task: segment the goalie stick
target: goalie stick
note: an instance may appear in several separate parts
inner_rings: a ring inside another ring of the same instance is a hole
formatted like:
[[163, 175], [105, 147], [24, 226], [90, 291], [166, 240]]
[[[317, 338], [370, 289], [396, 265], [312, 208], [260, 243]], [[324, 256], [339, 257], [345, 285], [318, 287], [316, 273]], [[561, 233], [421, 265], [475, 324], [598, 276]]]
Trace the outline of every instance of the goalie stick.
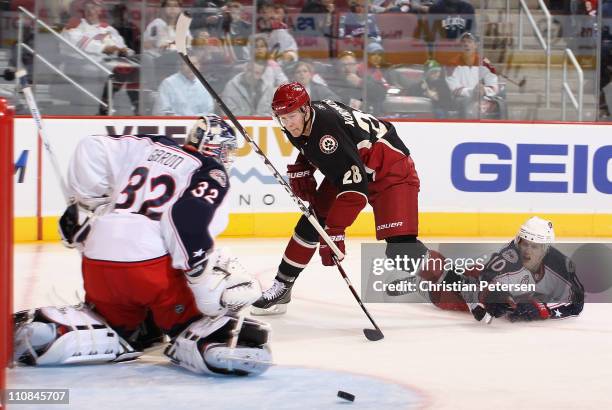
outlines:
[[348, 285], [351, 292], [370, 321], [376, 329], [363, 329], [364, 334], [368, 340], [374, 341], [382, 339], [384, 335], [367, 310], [349, 280], [339, 262], [344, 259], [344, 255], [330, 238], [318, 221], [316, 217], [302, 201], [302, 200], [295, 195], [288, 184], [257, 144], [248, 134], [217, 93], [203, 76], [199, 70], [193, 65], [187, 53], [187, 48], [186, 41], [189, 28], [192, 19], [185, 11], [179, 15], [176, 25], [176, 36], [175, 43], [179, 55], [200, 82], [203, 85], [238, 131], [252, 148], [254, 152], [262, 158], [265, 164], [271, 172], [276, 180], [285, 190], [303, 214], [317, 231], [321, 237], [334, 253], [333, 259], [343, 278]]
[[57, 177], [66, 203], [69, 204], [70, 200], [66, 183], [63, 177], [59, 163], [50, 143], [50, 141], [43, 126], [40, 112], [30, 86], [27, 81], [27, 73], [24, 69], [16, 71], [15, 75], [19, 82], [27, 104], [36, 125], [44, 147], [49, 156], [52, 166]]
[[[36, 126], [44, 148], [48, 155], [57, 178], [66, 203], [69, 206], [76, 202], [75, 198], [71, 197], [64, 178], [58, 161], [42, 122], [42, 118], [31, 88], [27, 80], [27, 71], [24, 69], [20, 69], [15, 74], [25, 98], [26, 102]], [[86, 219], [73, 237], [78, 238], [97, 218], [110, 212], [114, 209], [116, 199], [111, 197], [109, 202], [105, 204], [101, 204], [93, 210], [88, 210]]]

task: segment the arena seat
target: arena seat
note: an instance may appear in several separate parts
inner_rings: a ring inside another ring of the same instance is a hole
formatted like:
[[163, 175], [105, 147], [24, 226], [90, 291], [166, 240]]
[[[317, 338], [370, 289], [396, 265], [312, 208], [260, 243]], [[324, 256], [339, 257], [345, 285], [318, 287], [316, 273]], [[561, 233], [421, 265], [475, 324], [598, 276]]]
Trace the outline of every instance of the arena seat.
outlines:
[[383, 104], [383, 112], [388, 113], [388, 117], [413, 118], [432, 118], [433, 114], [433, 107], [430, 99], [421, 97], [394, 95], [387, 95]]

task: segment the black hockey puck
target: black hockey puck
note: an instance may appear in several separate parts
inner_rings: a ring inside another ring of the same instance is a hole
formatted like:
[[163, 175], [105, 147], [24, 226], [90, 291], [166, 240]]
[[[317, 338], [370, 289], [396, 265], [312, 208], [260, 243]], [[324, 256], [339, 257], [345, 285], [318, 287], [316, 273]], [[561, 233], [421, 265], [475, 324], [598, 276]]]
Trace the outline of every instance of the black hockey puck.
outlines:
[[355, 400], [355, 396], [352, 394], [342, 391], [338, 391], [337, 396], [345, 400], [353, 402]]

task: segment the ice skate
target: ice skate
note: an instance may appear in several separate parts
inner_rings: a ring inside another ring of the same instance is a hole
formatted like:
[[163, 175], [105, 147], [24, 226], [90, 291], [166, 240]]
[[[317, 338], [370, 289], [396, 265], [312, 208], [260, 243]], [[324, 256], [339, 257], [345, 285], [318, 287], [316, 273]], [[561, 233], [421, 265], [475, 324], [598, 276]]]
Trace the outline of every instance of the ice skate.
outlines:
[[292, 283], [286, 283], [275, 279], [273, 285], [262, 294], [262, 295], [252, 306], [251, 314], [256, 315], [271, 315], [284, 314], [287, 310], [287, 306], [291, 299], [291, 289], [293, 285]]

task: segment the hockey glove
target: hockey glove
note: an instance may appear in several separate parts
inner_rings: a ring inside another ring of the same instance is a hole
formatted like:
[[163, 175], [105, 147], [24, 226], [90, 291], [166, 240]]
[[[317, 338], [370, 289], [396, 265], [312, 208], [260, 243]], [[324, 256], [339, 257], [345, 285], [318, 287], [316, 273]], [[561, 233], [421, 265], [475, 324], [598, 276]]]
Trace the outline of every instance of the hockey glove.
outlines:
[[482, 321], [485, 316], [486, 316], [487, 312], [483, 304], [482, 303], [478, 303], [475, 307], [470, 310], [474, 318], [478, 321]]
[[536, 300], [532, 300], [531, 302], [517, 304], [517, 305], [513, 312], [508, 315], [508, 319], [512, 322], [521, 321], [527, 321], [544, 320], [550, 318], [550, 312], [544, 303], [540, 302]]
[[488, 313], [496, 318], [501, 317], [510, 312], [512, 312], [516, 305], [511, 295], [507, 292], [487, 292], [480, 298], [483, 300], [483, 304], [486, 311]]
[[317, 184], [313, 175], [315, 170], [313, 166], [308, 163], [299, 162], [295, 164], [291, 164], [287, 166], [287, 174], [290, 186], [295, 195], [301, 199], [313, 205], [315, 197]]
[[[326, 228], [326, 232], [334, 243], [343, 254], [345, 253], [345, 245], [344, 241], [345, 237], [344, 229], [334, 228]], [[334, 262], [332, 257], [334, 254], [333, 250], [328, 246], [322, 238], [320, 240], [319, 253], [321, 257], [324, 266], [333, 266]]]
[[86, 211], [81, 208], [77, 203], [73, 203], [67, 207], [67, 208], [59, 220], [59, 232], [61, 236], [62, 242], [66, 247], [71, 248], [79, 247], [85, 240], [90, 232], [89, 217]]

